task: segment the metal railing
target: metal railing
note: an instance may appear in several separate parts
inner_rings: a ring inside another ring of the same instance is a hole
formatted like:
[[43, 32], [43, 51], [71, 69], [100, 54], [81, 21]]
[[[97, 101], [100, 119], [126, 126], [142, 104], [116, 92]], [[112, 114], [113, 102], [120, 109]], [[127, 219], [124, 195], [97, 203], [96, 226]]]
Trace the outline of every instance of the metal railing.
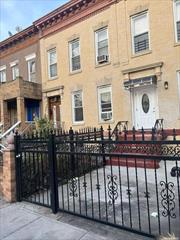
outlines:
[[178, 168], [180, 165], [180, 141], [177, 137], [178, 130], [172, 129], [173, 136], [172, 140], [163, 140], [156, 137], [156, 131], [146, 133], [143, 129], [136, 134], [135, 130], [125, 131], [123, 137], [117, 140], [112, 138], [112, 131], [110, 126], [106, 132], [101, 126], [99, 137], [97, 139], [97, 128], [92, 131], [85, 130], [82, 132], [74, 132], [71, 128], [68, 133], [61, 132], [55, 134], [51, 132], [45, 138], [41, 138], [39, 134], [24, 136], [16, 135], [15, 139], [17, 183], [17, 195], [19, 201], [23, 200], [52, 208], [52, 212], [62, 211], [86, 218], [153, 238], [160, 234], [172, 233], [179, 234], [180, 216], [180, 180], [179, 171], [174, 171], [171, 176], [171, 170], [173, 166]]

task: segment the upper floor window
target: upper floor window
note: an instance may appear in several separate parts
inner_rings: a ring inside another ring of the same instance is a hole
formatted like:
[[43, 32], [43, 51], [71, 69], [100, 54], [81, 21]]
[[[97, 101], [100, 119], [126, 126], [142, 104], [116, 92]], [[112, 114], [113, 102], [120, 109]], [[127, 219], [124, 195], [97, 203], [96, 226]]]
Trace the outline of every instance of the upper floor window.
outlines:
[[1, 68], [0, 66], [0, 83], [2, 83], [6, 82], [6, 66], [2, 66]]
[[180, 42], [180, 0], [175, 0], [174, 3], [174, 15], [175, 27], [175, 31], [176, 41], [179, 42]]
[[57, 77], [57, 57], [56, 50], [55, 48], [48, 51], [48, 68], [49, 78], [52, 79]]
[[15, 80], [18, 76], [19, 78], [19, 69], [17, 64], [16, 64], [12, 66], [11, 64], [12, 74], [12, 79]]
[[81, 68], [80, 57], [80, 43], [79, 39], [77, 39], [69, 43], [70, 57], [70, 71], [72, 72], [78, 70], [82, 69]]
[[76, 123], [80, 123], [84, 121], [83, 110], [83, 106], [82, 91], [77, 91], [79, 92], [74, 92], [72, 95], [72, 99], [73, 115], [73, 122]]
[[29, 60], [28, 63], [28, 75], [29, 81], [34, 82], [36, 82], [36, 63], [35, 59], [31, 59], [33, 60]]
[[26, 61], [27, 61], [28, 75], [28, 80], [31, 82], [36, 82], [36, 54], [34, 53], [32, 54], [31, 54], [25, 57]]
[[96, 64], [100, 64], [105, 63], [109, 61], [109, 57], [108, 40], [108, 31], [107, 27], [96, 31], [95, 33], [95, 37], [96, 53]]
[[111, 86], [107, 86], [109, 87], [104, 87], [98, 88], [98, 95], [99, 111], [99, 117], [100, 121], [107, 121], [112, 120], [112, 91]]
[[149, 49], [149, 33], [148, 14], [146, 11], [145, 13], [138, 15], [132, 17], [131, 28], [132, 26], [132, 39], [133, 51], [135, 54]]

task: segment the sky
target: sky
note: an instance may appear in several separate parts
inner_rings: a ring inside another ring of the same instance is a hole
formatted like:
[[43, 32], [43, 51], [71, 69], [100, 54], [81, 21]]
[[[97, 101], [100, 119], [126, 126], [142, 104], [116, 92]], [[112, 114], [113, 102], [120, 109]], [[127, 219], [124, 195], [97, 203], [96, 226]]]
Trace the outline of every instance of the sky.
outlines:
[[32, 24], [32, 22], [43, 16], [53, 10], [60, 6], [68, 1], [69, 0], [0, 0], [0, 41], [1, 41], [9, 37], [8, 32], [9, 31], [13, 34], [17, 33], [16, 32], [16, 27], [19, 26], [23, 28], [21, 29], [24, 29]]

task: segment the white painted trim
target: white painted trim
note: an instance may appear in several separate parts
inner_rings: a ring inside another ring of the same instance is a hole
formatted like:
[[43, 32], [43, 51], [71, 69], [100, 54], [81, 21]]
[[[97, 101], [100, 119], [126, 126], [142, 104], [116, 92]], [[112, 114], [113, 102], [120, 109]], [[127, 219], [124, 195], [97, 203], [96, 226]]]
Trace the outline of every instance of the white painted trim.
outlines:
[[28, 61], [32, 60], [32, 59], [36, 58], [36, 53], [32, 53], [32, 54], [25, 56], [25, 60]]
[[19, 60], [16, 60], [10, 63], [10, 67], [12, 67], [16, 66], [19, 62]]
[[[104, 86], [105, 85], [97, 87], [98, 97], [98, 111], [99, 115], [98, 113], [99, 118], [99, 122], [104, 123], [108, 122], [112, 122], [113, 121], [113, 105], [112, 90], [112, 86], [110, 85], [106, 85]], [[109, 121], [104, 121], [101, 117], [102, 110], [101, 108], [100, 95], [101, 93], [105, 93], [106, 92], [110, 92], [111, 100], [112, 117], [112, 119], [108, 120]]]
[[[72, 93], [72, 97], [71, 95], [72, 101], [72, 116], [73, 124], [83, 124], [84, 122], [84, 111], [83, 96], [83, 91], [81, 90], [73, 92]], [[82, 102], [83, 116], [83, 121], [75, 121], [75, 110], [74, 112], [75, 106], [74, 99], [74, 95], [78, 93], [81, 93]]]
[[2, 65], [4, 66], [0, 66], [0, 71], [6, 70], [6, 65]]
[[31, 78], [30, 67], [30, 63], [33, 61], [35, 61], [35, 72], [32, 73], [36, 73], [36, 62], [34, 58], [31, 59], [27, 61], [28, 67], [28, 81], [31, 82], [32, 82]]
[[135, 35], [134, 30], [134, 19], [135, 19], [141, 16], [145, 15], [147, 16], [148, 30], [149, 45], [149, 49], [143, 50], [146, 51], [148, 50], [149, 51], [151, 50], [150, 31], [149, 15], [149, 13], [146, 9], [146, 11], [144, 11], [140, 13], [136, 14], [132, 16], [131, 17], [131, 44], [133, 55], [139, 54], [141, 52], [135, 53], [134, 38]]
[[178, 39], [177, 38], [177, 23], [176, 25], [177, 22], [175, 12], [176, 14], [176, 5], [179, 1], [180, 4], [180, 0], [174, 0], [173, 3], [173, 10], [174, 20], [174, 24], [175, 38], [175, 42], [178, 43], [179, 43]]

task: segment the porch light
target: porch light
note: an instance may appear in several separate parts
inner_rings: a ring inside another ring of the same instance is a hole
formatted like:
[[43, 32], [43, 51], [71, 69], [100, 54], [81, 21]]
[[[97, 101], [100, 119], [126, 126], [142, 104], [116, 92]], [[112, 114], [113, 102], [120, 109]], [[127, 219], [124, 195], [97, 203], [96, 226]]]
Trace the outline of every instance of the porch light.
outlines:
[[166, 80], [164, 83], [164, 89], [167, 90], [168, 88], [168, 82]]

